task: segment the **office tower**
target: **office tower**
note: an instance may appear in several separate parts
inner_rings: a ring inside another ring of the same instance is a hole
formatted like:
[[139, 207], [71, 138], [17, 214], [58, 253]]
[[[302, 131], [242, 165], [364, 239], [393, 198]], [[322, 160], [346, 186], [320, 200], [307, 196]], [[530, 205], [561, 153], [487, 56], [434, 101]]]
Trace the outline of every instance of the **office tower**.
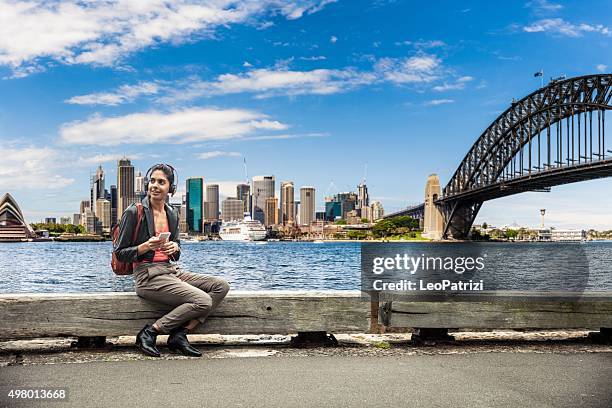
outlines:
[[117, 191], [118, 195], [117, 216], [119, 220], [120, 220], [123, 213], [127, 207], [136, 201], [134, 182], [134, 168], [131, 164], [130, 160], [124, 157], [123, 159], [118, 160], [117, 179]]
[[364, 181], [358, 186], [358, 191], [357, 208], [360, 209], [364, 207], [369, 207], [369, 197], [367, 187]]
[[222, 203], [221, 217], [222, 221], [240, 220], [244, 220], [243, 201], [237, 198], [231, 197], [227, 197]]
[[81, 221], [81, 214], [73, 214], [72, 219], [72, 224], [76, 226], [76, 225], [80, 225]]
[[265, 202], [264, 215], [264, 225], [269, 226], [278, 224], [278, 198], [274, 197], [268, 197]]
[[204, 211], [204, 219], [207, 221], [213, 221], [219, 219], [219, 184], [206, 184], [206, 197]]
[[98, 199], [96, 202], [96, 216], [101, 224], [102, 230], [104, 232], [110, 232], [111, 214], [111, 204], [109, 200], [103, 199]]
[[104, 172], [101, 165], [99, 166], [94, 177], [93, 175], [91, 180], [90, 195], [90, 208], [96, 215], [96, 200], [105, 198], [105, 181]]
[[56, 218], [54, 217], [49, 217], [45, 218], [45, 224], [56, 224]]
[[300, 201], [296, 200], [295, 202], [294, 200], [294, 207], [295, 221], [299, 226], [300, 224]]
[[188, 233], [187, 214], [186, 195], [182, 195], [181, 202], [181, 208], [179, 220], [179, 231], [182, 233]]
[[237, 184], [237, 192], [236, 197], [243, 202], [243, 212], [247, 212], [252, 215], [251, 210], [251, 198], [250, 185], [246, 184]]
[[379, 201], [374, 201], [371, 206], [372, 211], [372, 217], [371, 221], [375, 221], [380, 219], [383, 218], [384, 214], [384, 209], [382, 205]]
[[203, 199], [203, 184], [204, 180], [203, 177], [194, 177], [186, 179], [186, 219], [188, 230], [189, 232], [198, 233], [202, 233]]
[[145, 176], [142, 175], [140, 171], [139, 171], [135, 178], [135, 192], [136, 200], [139, 202], [146, 197], [147, 193], [145, 190]]
[[280, 199], [280, 208], [281, 216], [279, 221], [282, 225], [293, 224], [295, 221], [295, 215], [294, 208], [295, 210], [294, 195], [294, 184], [290, 180], [285, 182], [281, 182]]
[[311, 222], [315, 220], [315, 188], [310, 186], [300, 187], [300, 221], [301, 225], [310, 225]]
[[80, 208], [79, 206], [80, 211], [80, 215], [81, 214], [85, 213], [85, 209], [89, 208], [91, 209], [90, 205], [90, 201], [86, 200], [82, 200], [80, 203]]
[[111, 228], [115, 225], [117, 224], [117, 202], [118, 204], [117, 188], [115, 185], [111, 185], [110, 188], [110, 198], [109, 200], [111, 204]]
[[60, 217], [60, 224], [63, 225], [67, 225], [71, 223], [71, 218], [69, 217]]
[[275, 183], [275, 176], [253, 176], [252, 205], [253, 219], [265, 223], [265, 216], [264, 212], [267, 198], [274, 197]]

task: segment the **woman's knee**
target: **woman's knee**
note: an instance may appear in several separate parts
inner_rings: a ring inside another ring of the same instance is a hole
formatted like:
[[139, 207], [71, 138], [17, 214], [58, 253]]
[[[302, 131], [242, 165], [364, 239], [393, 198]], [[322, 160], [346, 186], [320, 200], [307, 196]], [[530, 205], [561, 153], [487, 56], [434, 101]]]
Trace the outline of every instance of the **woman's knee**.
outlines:
[[202, 295], [197, 297], [194, 301], [193, 303], [195, 308], [201, 310], [205, 311], [211, 308], [213, 303], [211, 298], [208, 294], [204, 293]]
[[218, 291], [224, 295], [224, 296], [228, 293], [230, 289], [230, 285], [229, 284], [226, 280], [222, 279], [220, 279], [218, 286]]

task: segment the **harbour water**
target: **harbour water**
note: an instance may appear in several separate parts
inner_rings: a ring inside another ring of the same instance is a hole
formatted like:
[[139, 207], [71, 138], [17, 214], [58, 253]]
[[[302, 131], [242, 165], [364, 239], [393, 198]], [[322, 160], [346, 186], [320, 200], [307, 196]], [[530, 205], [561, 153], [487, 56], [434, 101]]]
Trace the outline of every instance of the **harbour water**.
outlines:
[[[187, 271], [223, 277], [230, 282], [232, 289], [249, 290], [306, 289], [313, 290], [358, 290], [360, 286], [360, 263], [361, 245], [356, 242], [330, 242], [322, 243], [300, 242], [278, 242], [256, 243], [213, 241], [196, 243], [182, 243], [182, 253], [179, 265]], [[91, 243], [70, 243], [49, 242], [45, 243], [22, 243], [0, 244], [0, 293], [44, 292], [48, 293], [134, 291], [132, 276], [115, 276], [110, 267], [110, 257], [112, 246], [111, 242]], [[589, 263], [590, 272], [588, 290], [612, 290], [612, 242], [590, 242], [583, 244]], [[503, 256], [504, 252], [516, 258], [521, 245], [564, 245], [555, 243], [539, 244], [485, 243], [485, 250]], [[507, 269], [498, 271], [518, 281], [526, 278], [509, 263]], [[414, 243], [409, 245], [421, 246], [433, 244]]]

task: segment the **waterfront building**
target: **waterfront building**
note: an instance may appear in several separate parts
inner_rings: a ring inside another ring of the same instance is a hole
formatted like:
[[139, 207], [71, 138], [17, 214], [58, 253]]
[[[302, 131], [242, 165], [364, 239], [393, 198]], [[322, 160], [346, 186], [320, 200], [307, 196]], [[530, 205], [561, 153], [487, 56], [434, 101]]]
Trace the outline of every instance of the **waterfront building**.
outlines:
[[186, 195], [183, 195], [181, 201], [181, 209], [179, 215], [179, 229], [180, 233], [188, 233], [189, 229], [188, 230], [187, 219], [187, 214]]
[[54, 217], [46, 217], [44, 223], [47, 224], [56, 224], [57, 222], [56, 223], [56, 218]]
[[60, 224], [63, 225], [67, 225], [71, 224], [71, 218], [69, 217], [60, 217]]
[[341, 218], [342, 214], [341, 209], [341, 203], [333, 198], [335, 197], [325, 197], [325, 220], [330, 221], [334, 221], [338, 218]]
[[264, 215], [264, 225], [269, 226], [278, 225], [279, 221], [278, 216], [278, 197], [268, 197], [265, 202]]
[[72, 224], [76, 226], [81, 224], [81, 214], [73, 214], [72, 219]]
[[372, 213], [372, 217], [371, 221], [375, 221], [383, 218], [384, 214], [384, 209], [382, 205], [379, 201], [374, 201], [371, 206]]
[[244, 210], [243, 201], [237, 198], [229, 197], [222, 201], [221, 218], [222, 221], [240, 220], [244, 220]]
[[252, 210], [251, 199], [250, 184], [237, 184], [237, 192], [236, 197], [243, 202], [243, 212], [248, 212], [250, 215]]
[[146, 197], [147, 192], [145, 190], [145, 175], [144, 177], [140, 171], [139, 171], [135, 178], [135, 194], [137, 202], [139, 202]]
[[587, 236], [587, 232], [585, 230], [571, 229], [551, 229], [551, 240], [559, 242], [574, 241], [582, 241], [586, 240]]
[[120, 220], [123, 213], [127, 207], [136, 201], [134, 182], [134, 168], [131, 163], [130, 160], [124, 157], [123, 159], [118, 160], [117, 179], [117, 191], [118, 195], [117, 210], [117, 218]]
[[16, 201], [9, 193], [5, 193], [0, 200], [0, 241], [26, 241], [36, 237], [35, 233], [29, 224], [25, 221], [21, 211]]
[[93, 213], [97, 215], [96, 210], [96, 203], [98, 199], [105, 199], [105, 180], [104, 171], [101, 165], [97, 168], [95, 175], [93, 175], [91, 179], [90, 194], [90, 208]]
[[204, 219], [207, 221], [213, 221], [219, 219], [219, 184], [206, 184], [206, 198], [204, 208]]
[[308, 225], [315, 220], [315, 188], [310, 186], [305, 186], [300, 188], [300, 225]]
[[111, 185], [110, 188], [109, 200], [111, 205], [111, 228], [118, 223], [117, 222], [117, 212], [118, 206], [117, 208], [118, 199], [117, 188], [115, 185]]
[[88, 208], [90, 208], [91, 210], [90, 203], [88, 200], [82, 200], [80, 203], [80, 208], [79, 206], [80, 214], [81, 214], [85, 213], [85, 209]]
[[281, 224], [284, 225], [295, 223], [294, 183], [290, 181], [281, 182], [280, 197], [280, 212], [281, 214], [279, 219]]
[[98, 199], [96, 203], [96, 217], [101, 225], [101, 230], [105, 233], [110, 233], [111, 223], [111, 205], [109, 200], [103, 199]]
[[364, 180], [358, 187], [358, 191], [357, 208], [361, 209], [364, 207], [369, 207], [369, 197], [367, 187]]
[[186, 180], [186, 220], [189, 233], [190, 232], [199, 234], [203, 232], [203, 191], [204, 177], [191, 177]]
[[265, 207], [267, 198], [274, 197], [275, 185], [275, 177], [263, 175], [264, 176], [254, 176], [253, 179], [252, 204], [252, 218], [265, 224]]

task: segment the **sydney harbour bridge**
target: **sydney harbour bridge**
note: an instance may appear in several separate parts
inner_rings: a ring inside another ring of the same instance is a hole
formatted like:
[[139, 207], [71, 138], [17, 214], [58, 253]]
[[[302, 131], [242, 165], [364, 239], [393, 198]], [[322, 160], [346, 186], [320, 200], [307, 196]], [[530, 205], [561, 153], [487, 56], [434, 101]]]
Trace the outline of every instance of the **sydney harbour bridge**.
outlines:
[[446, 186], [441, 190], [438, 175], [432, 174], [428, 179], [425, 191], [425, 202], [384, 216], [388, 218], [401, 215], [408, 215], [422, 220], [424, 227], [424, 235], [436, 239], [445, 238], [466, 239], [480, 208], [485, 201], [528, 191], [549, 191], [552, 186], [612, 176], [612, 151], [607, 148], [605, 133], [606, 125], [605, 121], [606, 111], [611, 110], [612, 86], [612, 74], [584, 76], [552, 81], [546, 86], [511, 104], [480, 136], [469, 150]]

